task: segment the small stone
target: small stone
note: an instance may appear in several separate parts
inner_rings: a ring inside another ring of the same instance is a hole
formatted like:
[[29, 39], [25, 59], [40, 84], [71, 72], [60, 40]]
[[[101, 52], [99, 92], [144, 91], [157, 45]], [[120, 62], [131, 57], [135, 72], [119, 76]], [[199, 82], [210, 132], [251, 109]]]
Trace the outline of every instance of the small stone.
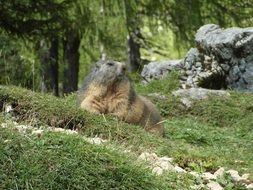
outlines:
[[192, 105], [192, 101], [191, 101], [187, 98], [182, 98], [181, 100], [182, 104], [188, 108], [190, 108]]
[[62, 128], [53, 128], [52, 131], [57, 132], [64, 132], [64, 129]]
[[166, 156], [162, 157], [158, 159], [162, 161], [172, 162], [173, 160], [173, 158], [170, 158]]
[[244, 65], [240, 65], [239, 68], [241, 72], [245, 72], [246, 70], [246, 66]]
[[187, 70], [186, 73], [187, 76], [189, 76], [193, 75], [193, 71], [191, 70]]
[[157, 155], [155, 153], [151, 153], [149, 156], [149, 160], [152, 162], [154, 162], [158, 160], [159, 159]]
[[199, 67], [197, 68], [196, 69], [196, 70], [198, 74], [203, 70], [201, 69], [203, 68]]
[[92, 144], [100, 145], [101, 144], [105, 142], [107, 142], [107, 140], [102, 139], [98, 137], [93, 137], [95, 138], [84, 138], [86, 141]]
[[253, 183], [246, 185], [246, 188], [249, 189], [253, 189]]
[[237, 182], [241, 180], [242, 180], [242, 179], [238, 173], [238, 171], [234, 170], [228, 170], [226, 173], [230, 174], [233, 180]]
[[7, 126], [7, 123], [2, 123], [1, 126], [3, 128], [7, 128], [8, 124]]
[[212, 190], [223, 190], [223, 188], [218, 182], [210, 181], [211, 182], [207, 183], [207, 187]]
[[197, 178], [201, 177], [200, 176], [200, 174], [194, 171], [192, 171], [188, 173]]
[[173, 171], [174, 171], [174, 166], [168, 162], [164, 161], [160, 162], [155, 163], [164, 170]]
[[188, 62], [187, 63], [186, 61], [184, 66], [186, 70], [190, 70], [192, 67], [192, 63]]
[[248, 180], [248, 179], [250, 175], [251, 174], [243, 174], [242, 177], [243, 180]]
[[204, 184], [200, 184], [198, 185], [194, 185], [190, 186], [190, 188], [196, 190], [200, 190], [206, 187]]
[[232, 70], [233, 75], [238, 75], [240, 72], [240, 70], [238, 66], [234, 66]]
[[230, 66], [227, 64], [220, 64], [221, 67], [224, 71], [228, 72], [230, 70]]
[[186, 73], [182, 74], [179, 76], [180, 81], [186, 81], [187, 80], [187, 76], [185, 75]]
[[76, 134], [78, 134], [78, 132], [74, 130], [61, 128], [52, 128], [52, 131], [55, 132], [60, 132], [73, 135]]
[[143, 152], [138, 158], [138, 159], [147, 161], [148, 160], [148, 156], [151, 155], [147, 152]]
[[202, 63], [200, 62], [196, 62], [196, 67], [202, 67]]
[[161, 175], [163, 173], [163, 169], [159, 167], [154, 167], [152, 170], [152, 172], [158, 175]]
[[3, 143], [7, 143], [12, 141], [8, 139], [3, 141], [5, 142]]
[[12, 111], [13, 111], [13, 109], [11, 105], [6, 105], [5, 108], [5, 112], [8, 113]]
[[211, 61], [212, 59], [212, 58], [206, 55], [204, 55], [204, 59], [207, 61]]
[[40, 129], [32, 131], [32, 134], [37, 135], [39, 137], [41, 137], [44, 131], [45, 130]]
[[66, 129], [64, 132], [68, 134], [74, 135], [78, 134], [78, 132], [74, 130]]
[[176, 167], [174, 168], [176, 172], [183, 173], [187, 173], [184, 169], [178, 166], [174, 166]]
[[25, 131], [32, 128], [32, 126], [26, 125], [18, 125], [14, 127], [17, 129], [18, 129], [18, 131], [22, 133], [27, 132]]
[[202, 174], [202, 178], [205, 180], [209, 180], [216, 179], [216, 176], [215, 176], [209, 172], [205, 172]]
[[156, 93], [152, 93], [148, 94], [148, 96], [160, 99], [161, 100], [167, 100], [166, 96], [162, 94], [155, 92]]
[[225, 171], [226, 170], [222, 167], [218, 169], [214, 174], [214, 175], [216, 178], [224, 175]]

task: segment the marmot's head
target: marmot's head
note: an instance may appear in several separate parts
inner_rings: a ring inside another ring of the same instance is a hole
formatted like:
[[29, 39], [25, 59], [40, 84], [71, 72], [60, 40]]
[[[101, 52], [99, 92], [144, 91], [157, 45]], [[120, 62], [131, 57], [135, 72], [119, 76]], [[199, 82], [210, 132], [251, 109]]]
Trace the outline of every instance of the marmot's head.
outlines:
[[93, 71], [95, 75], [94, 77], [98, 82], [107, 83], [112, 83], [120, 81], [124, 79], [126, 79], [126, 70], [127, 72], [126, 64], [124, 63], [111, 60], [101, 60], [96, 63], [94, 68]]

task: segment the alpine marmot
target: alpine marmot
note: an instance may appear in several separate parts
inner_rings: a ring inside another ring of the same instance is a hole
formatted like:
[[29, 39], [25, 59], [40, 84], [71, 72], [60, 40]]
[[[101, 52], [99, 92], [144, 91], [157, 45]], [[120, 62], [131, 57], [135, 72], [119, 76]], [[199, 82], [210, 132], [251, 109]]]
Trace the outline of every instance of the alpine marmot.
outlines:
[[144, 97], [137, 94], [131, 84], [129, 79], [126, 74], [127, 69], [125, 64], [120, 62], [109, 60], [99, 60], [94, 66], [92, 70], [89, 75], [85, 78], [84, 83], [82, 87], [78, 92], [78, 97], [80, 104], [81, 108], [90, 112], [101, 114], [101, 113], [113, 115], [126, 122], [134, 124], [140, 125], [150, 132], [157, 134], [161, 136], [164, 134], [164, 129], [161, 123], [161, 117], [159, 113], [153, 104], [148, 100]]

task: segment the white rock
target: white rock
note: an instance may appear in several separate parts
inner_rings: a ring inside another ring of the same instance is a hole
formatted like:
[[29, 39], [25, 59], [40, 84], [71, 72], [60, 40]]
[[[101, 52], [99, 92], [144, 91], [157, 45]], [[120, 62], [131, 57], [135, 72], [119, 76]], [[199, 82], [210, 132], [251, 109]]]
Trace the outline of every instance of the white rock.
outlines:
[[101, 144], [105, 142], [107, 142], [107, 140], [102, 139], [98, 137], [93, 137], [95, 138], [84, 138], [86, 141], [92, 144], [100, 145]]
[[52, 131], [57, 132], [64, 132], [64, 129], [62, 128], [52, 128]]
[[218, 183], [213, 181], [209, 181], [211, 182], [207, 183], [207, 187], [212, 190], [223, 190], [223, 187]]
[[170, 158], [166, 156], [159, 158], [160, 161], [164, 161], [171, 162], [173, 161], [173, 158]]
[[251, 174], [243, 174], [241, 178], [244, 180], [248, 180], [248, 179], [250, 175]]
[[3, 143], [7, 143], [12, 141], [8, 139], [3, 141], [5, 142]]
[[1, 126], [3, 128], [7, 128], [8, 124], [7, 126], [7, 123], [2, 123]]
[[167, 97], [165, 95], [155, 92], [156, 93], [151, 93], [147, 95], [150, 97], [152, 97], [157, 98], [161, 100], [167, 100]]
[[202, 63], [200, 62], [196, 62], [196, 67], [202, 67]]
[[190, 186], [190, 188], [196, 190], [200, 190], [206, 187], [204, 184], [198, 184], [200, 185], [196, 185]]
[[26, 130], [34, 128], [32, 126], [26, 125], [16, 125], [15, 128], [18, 129], [19, 132], [24, 133], [26, 132]]
[[188, 173], [194, 176], [194, 177], [199, 178], [200, 176], [200, 174], [194, 171], [192, 171]]
[[246, 185], [246, 188], [249, 189], [253, 189], [253, 183]]
[[242, 180], [242, 179], [238, 173], [238, 171], [234, 170], [228, 170], [226, 173], [230, 174], [233, 180], [237, 182]]
[[131, 150], [125, 149], [127, 150], [122, 151], [125, 153], [131, 153]]
[[138, 158], [138, 159], [147, 161], [148, 159], [149, 153], [148, 152], [145, 152], [141, 153], [141, 154]]
[[175, 166], [174, 170], [177, 172], [182, 173], [187, 173], [184, 169], [178, 166]]
[[70, 135], [74, 134], [78, 134], [78, 132], [74, 130], [61, 128], [51, 128], [52, 131], [56, 132], [60, 132], [68, 134], [72, 134]]
[[225, 171], [226, 170], [222, 167], [218, 169], [214, 174], [214, 175], [216, 178], [224, 175]]
[[151, 153], [149, 156], [149, 158], [151, 161], [155, 161], [159, 159], [159, 158], [155, 153]]
[[5, 112], [8, 113], [12, 111], [13, 109], [11, 105], [6, 105], [5, 108]]
[[156, 164], [164, 170], [169, 171], [175, 171], [174, 168], [174, 166], [169, 162], [164, 161], [160, 162], [159, 161], [154, 164]]
[[69, 134], [74, 135], [78, 134], [78, 132], [74, 130], [67, 129], [66, 128], [65, 133]]
[[154, 164], [154, 163], [158, 161], [159, 157], [154, 153], [151, 153], [146, 152], [142, 153], [139, 157], [139, 159], [148, 161]]
[[203, 179], [208, 180], [216, 179], [216, 176], [215, 176], [209, 172], [205, 172], [201, 175]]
[[34, 130], [33, 129], [32, 134], [39, 136], [39, 137], [43, 134], [44, 130], [40, 129], [36, 129], [38, 130]]
[[152, 170], [152, 172], [158, 175], [161, 175], [163, 173], [163, 169], [157, 166], [158, 167], [154, 167]]
[[186, 98], [182, 98], [181, 100], [182, 104], [186, 106], [188, 108], [190, 108], [192, 105], [192, 101], [189, 100], [191, 99]]
[[173, 159], [165, 156], [163, 157], [159, 157], [154, 153], [143, 152], [138, 158], [140, 160], [144, 160], [149, 162], [150, 163], [150, 167], [153, 168], [153, 172], [159, 175], [163, 172], [161, 171], [175, 171], [175, 169], [173, 165], [171, 163]]

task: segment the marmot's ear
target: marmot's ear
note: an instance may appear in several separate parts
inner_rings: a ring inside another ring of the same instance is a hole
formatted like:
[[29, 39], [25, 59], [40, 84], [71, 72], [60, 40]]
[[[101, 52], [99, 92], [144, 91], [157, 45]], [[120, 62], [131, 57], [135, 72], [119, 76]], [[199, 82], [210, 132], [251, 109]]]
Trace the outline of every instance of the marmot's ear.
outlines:
[[92, 67], [92, 71], [94, 72], [98, 71], [101, 66], [101, 64], [99, 60], [98, 62], [94, 63]]

